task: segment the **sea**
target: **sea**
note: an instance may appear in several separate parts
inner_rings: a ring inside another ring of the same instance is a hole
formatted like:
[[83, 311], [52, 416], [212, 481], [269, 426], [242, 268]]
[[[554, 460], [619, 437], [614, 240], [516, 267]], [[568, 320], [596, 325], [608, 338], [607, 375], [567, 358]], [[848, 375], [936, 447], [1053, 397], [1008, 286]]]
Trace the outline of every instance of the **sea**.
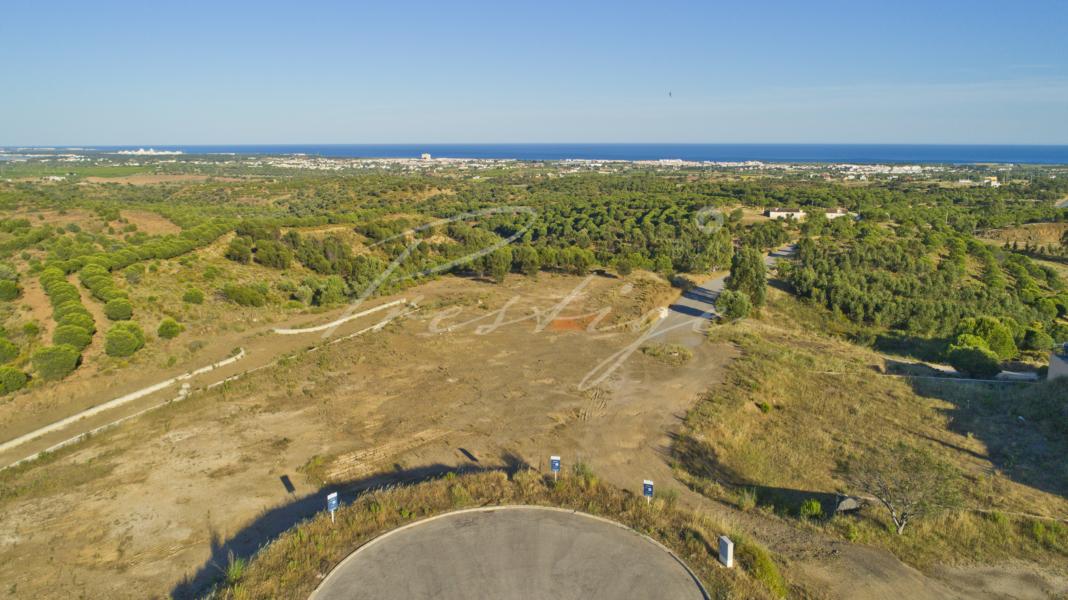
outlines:
[[[939, 145], [887, 144], [689, 144], [667, 143], [476, 143], [452, 144], [431, 143], [427, 144], [296, 144], [274, 145], [162, 145], [77, 147], [77, 151], [93, 150], [106, 152], [131, 151], [142, 149], [193, 154], [286, 155], [300, 154], [327, 157], [364, 158], [417, 158], [424, 153], [443, 158], [508, 159], [527, 161], [590, 160], [673, 160], [727, 162], [750, 161], [804, 163], [840, 163], [979, 164], [983, 163], [1042, 164], [1068, 164], [1068, 145]], [[32, 150], [24, 147], [7, 149], [12, 152]], [[54, 151], [63, 152], [64, 147], [49, 147]]]

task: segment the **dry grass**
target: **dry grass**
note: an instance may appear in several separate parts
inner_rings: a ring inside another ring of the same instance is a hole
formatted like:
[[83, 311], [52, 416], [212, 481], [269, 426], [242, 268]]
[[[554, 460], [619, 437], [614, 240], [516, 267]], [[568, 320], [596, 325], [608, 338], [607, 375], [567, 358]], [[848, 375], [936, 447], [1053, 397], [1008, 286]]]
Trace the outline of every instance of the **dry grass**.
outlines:
[[[904, 537], [889, 531], [887, 518], [877, 506], [867, 506], [858, 517], [837, 517], [819, 526], [851, 540], [885, 547], [915, 565], [1023, 558], [1045, 564], [1063, 564], [1068, 556], [1068, 531], [1050, 522], [1021, 515], [1062, 516], [1068, 511], [1063, 495], [1068, 489], [1068, 472], [1060, 458], [1068, 448], [1066, 440], [1034, 424], [1023, 428], [1014, 413], [1021, 388], [920, 380], [883, 376], [880, 355], [835, 338], [810, 332], [789, 317], [808, 309], [783, 295], [776, 295], [761, 319], [713, 329], [712, 337], [738, 345], [743, 353], [723, 384], [712, 390], [687, 417], [687, 433], [674, 445], [680, 473], [695, 490], [721, 500], [795, 518], [803, 500], [816, 498], [830, 509], [836, 492], [851, 492], [841, 474], [842, 461], [900, 443], [927, 448], [956, 468], [965, 479], [965, 509], [917, 523]], [[1063, 382], [1028, 388], [1034, 393], [1068, 398]], [[1039, 536], [1032, 530], [1043, 521], [1045, 529]], [[744, 489], [755, 489], [755, 499]]]
[[510, 478], [504, 472], [496, 471], [457, 476], [453, 474], [418, 484], [365, 493], [338, 511], [336, 526], [325, 512], [288, 532], [260, 552], [248, 565], [241, 568], [236, 581], [228, 572], [213, 595], [223, 598], [305, 598], [330, 569], [358, 547], [379, 534], [409, 522], [453, 510], [477, 506], [526, 504], [564, 507], [614, 519], [667, 545], [695, 571], [714, 597], [766, 598], [784, 595], [786, 587], [764, 548], [744, 540], [737, 553], [744, 568], [729, 570], [718, 567], [714, 540], [728, 529], [706, 517], [677, 508], [672, 498], [658, 499], [648, 506], [643, 499], [602, 484], [588, 470], [580, 468], [556, 482], [533, 470], [520, 471]]

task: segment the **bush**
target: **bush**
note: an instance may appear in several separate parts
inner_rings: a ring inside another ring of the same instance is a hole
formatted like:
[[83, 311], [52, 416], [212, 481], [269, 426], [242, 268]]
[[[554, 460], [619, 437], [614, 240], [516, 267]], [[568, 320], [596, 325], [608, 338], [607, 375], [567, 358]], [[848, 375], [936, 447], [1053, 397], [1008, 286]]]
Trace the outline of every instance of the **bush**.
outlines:
[[266, 298], [264, 292], [253, 286], [237, 284], [228, 284], [223, 288], [222, 293], [228, 300], [242, 306], [253, 306], [257, 307], [264, 306], [266, 302]]
[[19, 348], [14, 343], [9, 340], [0, 338], [0, 363], [6, 363], [15, 359], [20, 353]]
[[737, 558], [744, 568], [748, 572], [765, 586], [773, 596], [781, 598], [785, 597], [787, 592], [787, 586], [777, 566], [766, 549], [742, 536], [735, 536], [735, 545]]
[[808, 519], [820, 519], [823, 515], [822, 504], [816, 498], [810, 498], [803, 502], [799, 509], [799, 513], [800, 517]]
[[106, 303], [104, 309], [105, 314], [110, 320], [115, 321], [129, 320], [132, 316], [132, 306], [127, 298], [114, 298]]
[[970, 376], [978, 378], [990, 378], [1000, 373], [1000, 363], [996, 354], [988, 349], [976, 346], [966, 345], [951, 345], [948, 355], [949, 364], [958, 371]]
[[262, 265], [278, 269], [284, 269], [288, 268], [293, 256], [289, 248], [283, 244], [272, 240], [261, 240], [257, 242], [255, 257], [256, 262]]
[[23, 388], [27, 381], [27, 377], [25, 373], [18, 369], [8, 366], [0, 366], [0, 395], [9, 394]]
[[743, 291], [725, 290], [719, 296], [715, 303], [715, 307], [725, 319], [733, 321], [745, 318], [751, 313], [752, 305], [747, 294]]
[[16, 299], [21, 293], [21, 288], [16, 282], [8, 280], [0, 280], [0, 300], [10, 301]]
[[131, 355], [144, 346], [144, 333], [136, 323], [130, 322], [121, 322], [114, 325], [107, 333], [105, 343], [105, 351], [109, 356], [124, 357]]
[[235, 262], [246, 264], [250, 262], [252, 255], [251, 243], [248, 239], [241, 237], [236, 237], [231, 240], [225, 253], [225, 257]]
[[189, 288], [184, 293], [182, 297], [183, 301], [190, 304], [202, 304], [204, 300], [204, 294], [201, 290], [194, 288]]
[[77, 348], [66, 344], [42, 347], [35, 351], [31, 358], [31, 363], [40, 377], [45, 380], [57, 380], [61, 379], [73, 371], [78, 365], [80, 358], [80, 354]]
[[53, 343], [58, 345], [63, 344], [69, 345], [74, 347], [81, 351], [91, 343], [92, 339], [92, 335], [85, 329], [76, 325], [63, 324], [57, 327], [53, 334]]
[[182, 326], [176, 321], [173, 318], [167, 317], [160, 322], [157, 332], [160, 338], [167, 339], [171, 339], [177, 336], [182, 330]]
[[1022, 343], [1022, 348], [1026, 350], [1049, 350], [1053, 347], [1055, 342], [1052, 337], [1043, 331], [1035, 328], [1028, 328], [1024, 336]]

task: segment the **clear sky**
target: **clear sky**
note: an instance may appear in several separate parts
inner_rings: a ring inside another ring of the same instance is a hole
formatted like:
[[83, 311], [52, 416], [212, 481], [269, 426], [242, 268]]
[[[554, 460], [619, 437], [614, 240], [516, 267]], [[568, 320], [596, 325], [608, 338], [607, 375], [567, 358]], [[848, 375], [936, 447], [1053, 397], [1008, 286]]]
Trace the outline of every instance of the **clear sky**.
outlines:
[[11, 1], [0, 10], [0, 145], [465, 142], [620, 142], [1007, 143], [1068, 144], [1068, 1], [913, 0], [633, 2], [418, 2], [108, 2]]

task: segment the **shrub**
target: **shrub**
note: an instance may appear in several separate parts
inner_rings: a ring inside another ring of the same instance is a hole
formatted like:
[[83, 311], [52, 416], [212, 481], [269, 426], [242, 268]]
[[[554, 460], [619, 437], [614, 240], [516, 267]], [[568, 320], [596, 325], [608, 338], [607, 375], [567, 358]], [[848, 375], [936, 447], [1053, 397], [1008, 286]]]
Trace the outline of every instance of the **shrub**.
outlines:
[[1052, 337], [1040, 329], [1032, 328], [1028, 328], [1024, 336], [1022, 343], [1022, 348], [1028, 350], [1050, 350], [1054, 345], [1054, 341]]
[[822, 504], [816, 498], [810, 498], [803, 502], [799, 509], [799, 513], [800, 517], [808, 519], [820, 519], [823, 515]]
[[733, 321], [745, 318], [751, 313], [752, 305], [747, 294], [743, 291], [725, 290], [719, 296], [715, 303], [716, 308], [725, 319]]
[[115, 321], [129, 320], [132, 316], [132, 306], [127, 298], [114, 298], [106, 303], [104, 309], [105, 314], [110, 320]]
[[270, 267], [278, 269], [284, 269], [288, 268], [293, 256], [289, 248], [282, 243], [271, 240], [259, 240], [257, 244], [255, 259], [257, 263]]
[[124, 357], [131, 355], [144, 346], [144, 333], [136, 323], [130, 322], [121, 322], [114, 325], [107, 333], [105, 343], [105, 351], [109, 356]]
[[231, 260], [239, 263], [246, 264], [250, 262], [252, 255], [252, 251], [250, 243], [246, 238], [240, 237], [236, 237], [231, 240], [225, 253], [225, 257]]
[[190, 304], [202, 304], [204, 300], [204, 294], [201, 290], [194, 288], [189, 288], [184, 293], [182, 297], [183, 301]]
[[92, 335], [82, 327], [75, 325], [64, 324], [57, 327], [53, 334], [53, 343], [58, 345], [61, 344], [66, 344], [74, 347], [81, 351], [91, 343], [92, 339]]
[[972, 377], [983, 378], [990, 378], [1000, 373], [1000, 363], [996, 354], [988, 349], [976, 346], [956, 345], [951, 346], [948, 355], [948, 362], [957, 370]]
[[736, 536], [735, 545], [737, 558], [742, 565], [752, 576], [766, 587], [773, 596], [781, 598], [785, 597], [787, 592], [787, 586], [777, 566], [766, 549], [742, 536]]
[[0, 280], [0, 300], [10, 301], [16, 299], [21, 293], [21, 288], [16, 282], [9, 280]]
[[45, 380], [55, 380], [62, 379], [76, 368], [80, 359], [80, 354], [77, 348], [66, 344], [42, 347], [35, 351], [31, 358], [31, 362], [39, 376]]
[[0, 395], [9, 394], [23, 388], [27, 381], [27, 377], [25, 373], [18, 369], [8, 366], [0, 366]]
[[6, 339], [0, 338], [0, 363], [6, 363], [15, 359], [20, 353], [19, 348], [12, 342]]
[[59, 325], [71, 325], [80, 327], [91, 334], [96, 333], [96, 325], [91, 315], [83, 309], [83, 311], [70, 313], [65, 315], [61, 318], [56, 320]]
[[242, 306], [264, 306], [266, 302], [265, 294], [259, 289], [253, 286], [238, 284], [227, 284], [222, 291], [224, 296], [230, 301]]
[[182, 326], [172, 318], [166, 316], [160, 323], [157, 332], [160, 338], [167, 339], [171, 339], [177, 336], [182, 330]]
[[744, 511], [748, 511], [756, 507], [758, 500], [756, 490], [752, 488], [742, 488], [737, 495], [737, 505], [740, 510]]

